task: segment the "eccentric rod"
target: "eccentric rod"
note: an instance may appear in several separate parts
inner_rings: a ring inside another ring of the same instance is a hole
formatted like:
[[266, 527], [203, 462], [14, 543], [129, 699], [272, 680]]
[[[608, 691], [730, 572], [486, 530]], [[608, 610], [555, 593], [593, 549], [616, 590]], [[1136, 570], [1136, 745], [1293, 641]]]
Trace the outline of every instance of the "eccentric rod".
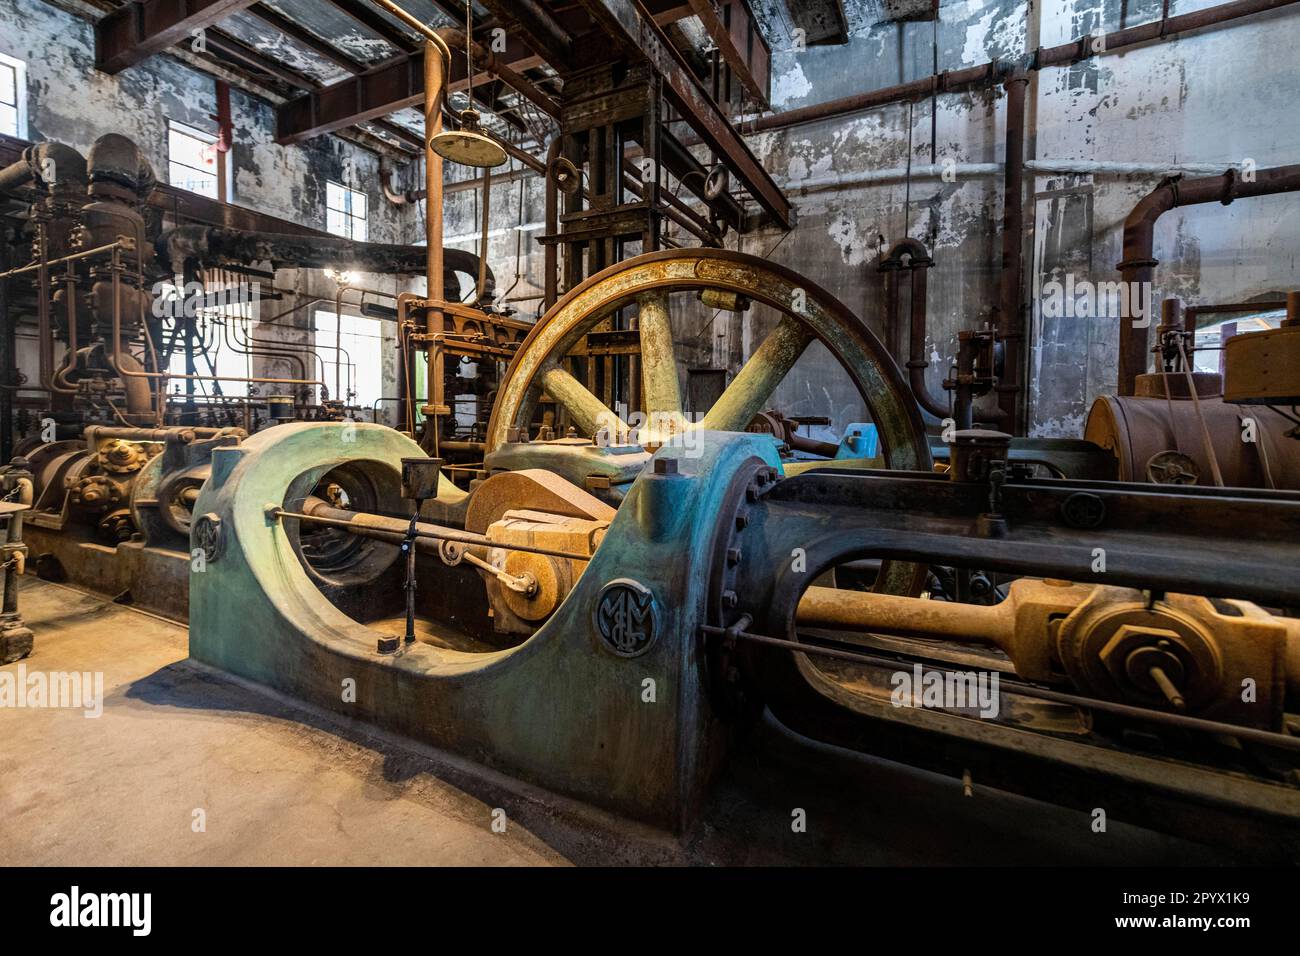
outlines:
[[[1004, 679], [1000, 685], [1015, 694], [1123, 716], [1127, 718], [1165, 724], [1197, 732], [1231, 736], [1272, 746], [1300, 752], [1300, 738], [1261, 729], [1172, 713], [1051, 690], [1033, 685]], [[745, 631], [749, 621], [747, 616], [739, 622], [744, 626], [727, 628], [701, 624], [699, 629], [702, 634], [729, 640], [737, 639], [802, 653], [866, 665], [898, 668], [903, 662], [897, 659]], [[934, 670], [945, 672], [949, 669], [930, 665]]]

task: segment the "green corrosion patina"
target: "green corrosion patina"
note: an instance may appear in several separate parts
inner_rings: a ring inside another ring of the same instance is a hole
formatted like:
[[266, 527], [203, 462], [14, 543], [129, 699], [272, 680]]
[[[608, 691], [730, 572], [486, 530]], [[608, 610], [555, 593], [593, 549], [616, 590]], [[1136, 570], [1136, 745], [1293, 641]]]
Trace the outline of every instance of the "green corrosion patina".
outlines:
[[[678, 458], [677, 475], [647, 472], [637, 479], [582, 578], [552, 617], [531, 637], [513, 649], [473, 654], [417, 643], [389, 656], [376, 653], [377, 632], [347, 617], [323, 597], [305, 571], [282, 521], [267, 519], [268, 506], [295, 507], [287, 498], [342, 464], [367, 468], [393, 510], [401, 457], [420, 454], [411, 441], [382, 426], [302, 423], [268, 428], [238, 447], [214, 451], [212, 477], [200, 496], [195, 513], [217, 518], [220, 539], [215, 558], [191, 575], [191, 657], [333, 711], [444, 748], [556, 791], [673, 829], [684, 827], [723, 748], [721, 725], [710, 712], [697, 633], [705, 612], [718, 515], [737, 469], [756, 458], [779, 468], [774, 444], [768, 436], [707, 432], [687, 450], [666, 445], [656, 457]], [[642, 655], [622, 658], [603, 644], [592, 621], [601, 587], [619, 578], [634, 580], [653, 596], [657, 639]], [[344, 701], [345, 681], [355, 681], [355, 702]], [[654, 703], [645, 701], [646, 680], [654, 680]]]

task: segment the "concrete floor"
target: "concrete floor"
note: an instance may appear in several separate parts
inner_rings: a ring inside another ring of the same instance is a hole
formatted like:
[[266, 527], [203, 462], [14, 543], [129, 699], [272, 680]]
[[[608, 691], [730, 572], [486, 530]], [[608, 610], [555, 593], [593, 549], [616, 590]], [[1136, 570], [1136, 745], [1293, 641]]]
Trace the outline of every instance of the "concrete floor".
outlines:
[[[1106, 834], [1093, 834], [1086, 815], [979, 788], [968, 798], [955, 781], [810, 743], [769, 722], [730, 760], [699, 824], [681, 840], [548, 795], [448, 756], [317, 712], [188, 662], [186, 629], [69, 588], [26, 578], [21, 611], [37, 635], [28, 670], [104, 672], [104, 715], [89, 720], [78, 710], [0, 708], [0, 865], [318, 865], [811, 864], [1162, 864], [1234, 862], [1222, 852], [1113, 823]], [[792, 807], [807, 810], [808, 832], [795, 834], [790, 824]], [[504, 834], [491, 827], [493, 808], [504, 808], [509, 822]], [[194, 830], [195, 810], [203, 810], [204, 832]]]

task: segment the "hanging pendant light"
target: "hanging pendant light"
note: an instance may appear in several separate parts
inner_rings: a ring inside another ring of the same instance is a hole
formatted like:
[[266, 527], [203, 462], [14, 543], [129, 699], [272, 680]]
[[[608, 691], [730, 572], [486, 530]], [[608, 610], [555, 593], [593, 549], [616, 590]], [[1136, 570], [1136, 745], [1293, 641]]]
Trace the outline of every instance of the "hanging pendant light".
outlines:
[[507, 162], [507, 153], [501, 145], [481, 131], [479, 112], [471, 106], [460, 113], [461, 129], [438, 132], [429, 140], [429, 148], [446, 160], [468, 166], [480, 168], [494, 168]]
[[507, 162], [507, 153], [501, 145], [483, 132], [480, 123], [481, 114], [473, 107], [473, 84], [474, 68], [472, 56], [472, 0], [466, 0], [466, 22], [465, 31], [469, 106], [459, 113], [460, 129], [439, 132], [429, 139], [428, 148], [445, 160], [476, 168], [494, 168]]

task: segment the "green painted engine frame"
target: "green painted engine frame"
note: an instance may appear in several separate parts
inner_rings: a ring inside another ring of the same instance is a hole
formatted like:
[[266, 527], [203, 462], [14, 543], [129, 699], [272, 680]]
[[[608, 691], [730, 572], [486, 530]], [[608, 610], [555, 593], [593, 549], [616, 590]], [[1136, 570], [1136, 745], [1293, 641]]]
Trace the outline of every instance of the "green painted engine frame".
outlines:
[[[417, 642], [393, 655], [376, 654], [377, 632], [344, 615], [323, 597], [302, 565], [284, 522], [267, 517], [268, 506], [295, 507], [285, 495], [340, 465], [352, 463], [377, 475], [391, 510], [402, 457], [420, 455], [417, 445], [385, 426], [301, 422], [265, 430], [237, 447], [214, 450], [212, 476], [197, 501], [195, 545], [206, 543], [213, 557], [191, 575], [190, 653], [194, 659], [333, 711], [445, 749], [538, 785], [675, 831], [685, 829], [726, 746], [728, 726], [712, 712], [698, 627], [705, 619], [718, 525], [738, 470], [757, 461], [781, 468], [771, 436], [707, 431], [690, 450], [666, 445], [656, 456], [678, 458], [678, 474], [655, 474], [652, 467], [637, 479], [583, 576], [553, 616], [525, 642], [509, 650], [470, 655]], [[640, 656], [625, 659], [607, 648], [595, 630], [593, 616], [602, 586], [618, 578], [633, 578], [653, 593], [658, 639]], [[355, 680], [355, 702], [344, 702], [344, 681]], [[655, 702], [646, 702], [646, 679], [654, 680]], [[446, 482], [439, 497], [464, 494]]]

